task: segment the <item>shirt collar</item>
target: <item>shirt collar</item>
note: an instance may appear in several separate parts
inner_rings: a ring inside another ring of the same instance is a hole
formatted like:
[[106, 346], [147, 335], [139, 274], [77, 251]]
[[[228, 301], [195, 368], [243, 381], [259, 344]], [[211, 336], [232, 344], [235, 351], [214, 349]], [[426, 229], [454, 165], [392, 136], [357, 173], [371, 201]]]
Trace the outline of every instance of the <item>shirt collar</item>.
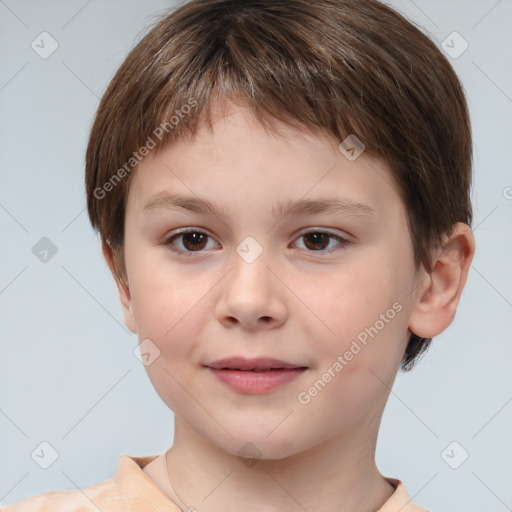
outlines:
[[393, 478], [385, 477], [386, 480], [395, 488], [395, 492], [390, 497], [377, 512], [428, 512], [427, 510], [414, 504], [405, 487], [401, 481]]
[[[140, 457], [122, 455], [115, 474], [114, 480], [126, 504], [127, 510], [133, 510], [156, 509], [160, 512], [181, 512], [180, 508], [169, 499], [141, 469], [157, 458], [157, 455]], [[396, 490], [377, 512], [429, 512], [422, 508], [413, 503], [404, 485], [400, 480], [386, 477], [387, 480]]]
[[160, 512], [181, 512], [181, 509], [166, 496], [141, 469], [152, 461], [158, 456], [153, 456], [135, 457], [122, 454], [114, 477], [114, 481], [118, 488], [122, 497], [124, 498], [127, 510], [157, 510]]

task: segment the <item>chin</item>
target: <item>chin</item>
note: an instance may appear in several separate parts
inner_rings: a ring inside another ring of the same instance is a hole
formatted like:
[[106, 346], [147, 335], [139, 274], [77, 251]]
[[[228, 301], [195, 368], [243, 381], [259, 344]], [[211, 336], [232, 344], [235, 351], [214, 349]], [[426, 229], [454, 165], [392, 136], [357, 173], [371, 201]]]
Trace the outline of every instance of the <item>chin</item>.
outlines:
[[262, 433], [261, 431], [255, 432], [248, 430], [243, 434], [231, 432], [234, 437], [219, 443], [218, 440], [211, 440], [221, 449], [228, 453], [237, 457], [250, 468], [253, 465], [259, 460], [280, 460], [285, 459], [303, 451], [305, 447], [298, 445], [295, 436], [284, 431], [279, 433], [274, 432], [268, 436], [266, 432]]

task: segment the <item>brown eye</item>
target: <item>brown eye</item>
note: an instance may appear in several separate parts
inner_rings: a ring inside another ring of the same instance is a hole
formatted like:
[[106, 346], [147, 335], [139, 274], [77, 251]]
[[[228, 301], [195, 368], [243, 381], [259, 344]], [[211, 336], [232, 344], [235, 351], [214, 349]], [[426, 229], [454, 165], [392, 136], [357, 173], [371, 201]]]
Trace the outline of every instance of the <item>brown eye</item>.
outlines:
[[184, 247], [188, 250], [194, 251], [203, 249], [206, 244], [207, 235], [201, 233], [195, 232], [189, 233], [181, 234], [183, 242]]
[[207, 245], [210, 238], [207, 234], [197, 230], [190, 229], [182, 231], [171, 236], [164, 241], [163, 245], [168, 246], [174, 252], [186, 255], [196, 252], [203, 252]]
[[[332, 233], [320, 231], [311, 231], [303, 234], [298, 238], [304, 240], [305, 249], [311, 252], [318, 252], [321, 254], [327, 254], [344, 248], [352, 243], [348, 240]], [[333, 239], [338, 242], [335, 246], [328, 247]]]
[[314, 232], [303, 235], [304, 240], [306, 241], [305, 244], [308, 249], [317, 250], [324, 250], [329, 244], [329, 239], [331, 238], [328, 234], [319, 232]]

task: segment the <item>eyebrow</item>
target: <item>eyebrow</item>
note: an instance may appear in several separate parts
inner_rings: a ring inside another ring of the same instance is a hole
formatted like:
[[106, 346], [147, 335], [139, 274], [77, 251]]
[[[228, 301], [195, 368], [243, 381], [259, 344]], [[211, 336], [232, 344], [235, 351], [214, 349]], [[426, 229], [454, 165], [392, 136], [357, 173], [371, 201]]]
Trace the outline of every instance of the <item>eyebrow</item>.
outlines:
[[[275, 217], [282, 217], [286, 209], [286, 215], [290, 214], [294, 215], [307, 214], [319, 214], [323, 213], [330, 214], [350, 215], [363, 216], [372, 216], [376, 214], [375, 210], [367, 205], [357, 202], [353, 202], [338, 198], [323, 198], [312, 200], [301, 199], [296, 201], [290, 200], [284, 203], [279, 201], [272, 207], [272, 212]], [[210, 212], [216, 216], [221, 217], [227, 213], [225, 209], [221, 208], [216, 202], [196, 197], [165, 193], [152, 197], [143, 209], [144, 213], [154, 210], [161, 209], [167, 209], [171, 210], [182, 209], [203, 214]]]

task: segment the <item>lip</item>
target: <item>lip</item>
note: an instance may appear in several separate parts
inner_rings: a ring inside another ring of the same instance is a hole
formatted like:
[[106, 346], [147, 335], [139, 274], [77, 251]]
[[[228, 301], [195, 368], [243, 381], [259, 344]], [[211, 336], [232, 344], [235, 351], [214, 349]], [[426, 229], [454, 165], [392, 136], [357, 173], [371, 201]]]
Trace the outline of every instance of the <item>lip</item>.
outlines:
[[306, 368], [304, 366], [285, 362], [277, 359], [269, 358], [261, 358], [249, 359], [238, 356], [226, 358], [212, 362], [204, 366], [216, 369], [243, 370], [258, 370], [281, 369]]
[[304, 372], [309, 368], [289, 363], [280, 360], [268, 358], [248, 359], [240, 357], [233, 357], [216, 361], [205, 366], [223, 383], [232, 389], [239, 392], [249, 394], [261, 394], [269, 392], [295, 380]]

